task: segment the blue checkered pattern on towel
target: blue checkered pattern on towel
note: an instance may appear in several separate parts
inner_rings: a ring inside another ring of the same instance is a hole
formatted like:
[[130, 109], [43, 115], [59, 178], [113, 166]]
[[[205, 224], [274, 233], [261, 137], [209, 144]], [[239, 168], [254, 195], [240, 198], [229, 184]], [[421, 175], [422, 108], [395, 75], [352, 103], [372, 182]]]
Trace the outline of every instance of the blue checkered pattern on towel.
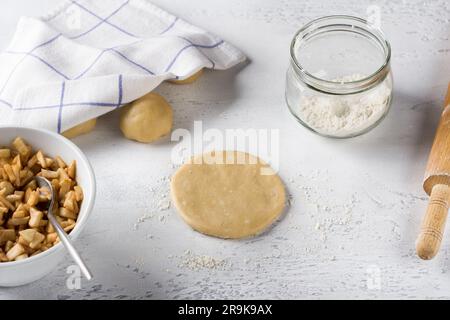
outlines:
[[22, 17], [12, 41], [6, 50], [0, 54], [0, 125], [19, 125], [41, 127], [60, 132], [64, 131], [78, 124], [111, 111], [151, 91], [164, 80], [173, 78], [184, 79], [203, 68], [218, 69], [227, 69], [244, 60], [245, 56], [237, 49], [225, 41], [166, 12], [145, 0], [73, 0], [65, 2], [56, 12], [46, 17], [38, 18]]

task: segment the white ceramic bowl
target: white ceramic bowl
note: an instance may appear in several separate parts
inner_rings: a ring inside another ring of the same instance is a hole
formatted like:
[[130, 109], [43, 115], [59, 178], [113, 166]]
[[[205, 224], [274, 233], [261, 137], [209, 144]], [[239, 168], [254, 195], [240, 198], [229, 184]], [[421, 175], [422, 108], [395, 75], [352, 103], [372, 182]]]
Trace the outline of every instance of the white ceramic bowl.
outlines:
[[[0, 146], [8, 146], [15, 137], [19, 136], [25, 139], [35, 150], [40, 149], [47, 155], [53, 157], [59, 155], [64, 161], [69, 162], [76, 159], [77, 165], [77, 181], [84, 191], [84, 199], [81, 205], [78, 219], [75, 227], [70, 234], [71, 240], [76, 239], [85, 226], [94, 204], [96, 191], [95, 177], [89, 161], [79, 148], [69, 140], [58, 134], [46, 130], [20, 127], [0, 127]], [[63, 260], [66, 252], [62, 242], [58, 244], [46, 251], [35, 256], [19, 261], [0, 263], [0, 286], [6, 287], [23, 285], [32, 282], [41, 278], [55, 269], [58, 264]]]

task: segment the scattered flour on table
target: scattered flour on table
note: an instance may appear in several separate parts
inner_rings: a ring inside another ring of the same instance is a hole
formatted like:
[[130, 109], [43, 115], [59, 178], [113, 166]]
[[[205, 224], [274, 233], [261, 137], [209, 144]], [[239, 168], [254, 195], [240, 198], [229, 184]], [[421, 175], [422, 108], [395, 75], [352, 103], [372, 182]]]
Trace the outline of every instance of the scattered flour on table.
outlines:
[[204, 269], [218, 270], [222, 270], [226, 267], [228, 263], [225, 259], [221, 259], [206, 255], [199, 255], [195, 254], [190, 250], [186, 250], [179, 266], [194, 271], [198, 271]]
[[153, 213], [145, 213], [137, 219], [133, 226], [133, 230], [135, 231], [138, 230], [140, 225], [146, 221], [151, 219], [155, 216], [154, 215]]
[[137, 219], [133, 226], [133, 230], [138, 230], [140, 225], [147, 221], [156, 217], [161, 222], [165, 222], [167, 216], [166, 212], [170, 209], [171, 205], [170, 196], [170, 186], [169, 188], [170, 176], [164, 176], [156, 181], [156, 185], [150, 188], [150, 193], [149, 198], [151, 202], [149, 206], [144, 210], [148, 211]]
[[[298, 173], [292, 178], [288, 179], [290, 189], [296, 196], [292, 204], [294, 210], [299, 206], [305, 215], [302, 223], [294, 223], [289, 226], [290, 229], [299, 230], [308, 237], [317, 237], [319, 241], [313, 242], [305, 241], [302, 251], [307, 254], [313, 253], [332, 254], [330, 260], [334, 261], [339, 255], [335, 253], [345, 249], [355, 240], [355, 235], [361, 232], [360, 226], [367, 227], [367, 221], [373, 221], [384, 227], [382, 236], [390, 241], [400, 241], [404, 233], [406, 217], [408, 223], [415, 221], [415, 217], [413, 208], [417, 208], [418, 204], [428, 202], [426, 196], [412, 192], [399, 191], [367, 173], [363, 173], [365, 183], [371, 187], [367, 191], [365, 187], [358, 187], [356, 191], [337, 188], [336, 177], [327, 169], [314, 169], [306, 172]], [[337, 236], [341, 238], [341, 243], [337, 244], [329, 239]], [[386, 217], [380, 221], [375, 218], [380, 214]], [[381, 236], [381, 228], [376, 235], [372, 233], [372, 237]], [[297, 194], [297, 190], [301, 191], [302, 195]], [[389, 213], [396, 212], [395, 216]]]
[[318, 232], [322, 241], [327, 241], [327, 232], [333, 232], [335, 228], [339, 226], [344, 228], [352, 222], [353, 216], [353, 210], [359, 201], [356, 191], [346, 197], [338, 197], [344, 199], [338, 201], [329, 196], [335, 191], [331, 186], [330, 176], [328, 170], [322, 170], [318, 169], [311, 171], [306, 177], [298, 173], [298, 176], [309, 183], [302, 182], [297, 184], [297, 188], [302, 190], [307, 201], [307, 209], [310, 213], [310, 217], [315, 220], [314, 230]]
[[[387, 111], [392, 90], [389, 84], [390, 79], [386, 79], [382, 83], [366, 92], [350, 95], [327, 95], [323, 94], [317, 95], [305, 95], [301, 96], [297, 111], [300, 118], [309, 126], [320, 133], [335, 136], [344, 136], [359, 132], [371, 126], [379, 120]], [[332, 81], [340, 83], [362, 79], [363, 75], [355, 74]]]

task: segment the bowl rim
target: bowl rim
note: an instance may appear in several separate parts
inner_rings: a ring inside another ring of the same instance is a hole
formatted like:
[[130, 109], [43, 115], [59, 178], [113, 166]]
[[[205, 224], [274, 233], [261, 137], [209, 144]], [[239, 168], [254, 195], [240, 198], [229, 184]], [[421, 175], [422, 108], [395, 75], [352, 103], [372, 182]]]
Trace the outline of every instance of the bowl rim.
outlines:
[[[74, 229], [69, 235], [70, 238], [76, 238], [85, 226], [89, 216], [91, 213], [94, 206], [96, 195], [96, 178], [92, 167], [87, 157], [78, 146], [68, 139], [61, 135], [46, 129], [21, 126], [0, 126], [0, 131], [9, 129], [14, 130], [21, 130], [39, 132], [50, 137], [51, 139], [67, 145], [74, 151], [86, 166], [88, 174], [87, 180], [88, 180], [92, 187], [92, 191], [90, 197], [88, 197], [87, 205], [84, 209], [85, 213], [77, 223]], [[63, 249], [63, 245], [60, 241], [58, 244], [47, 250], [34, 256], [18, 261], [4, 262], [0, 263], [0, 269], [4, 269], [32, 263], [40, 259], [43, 259]]]

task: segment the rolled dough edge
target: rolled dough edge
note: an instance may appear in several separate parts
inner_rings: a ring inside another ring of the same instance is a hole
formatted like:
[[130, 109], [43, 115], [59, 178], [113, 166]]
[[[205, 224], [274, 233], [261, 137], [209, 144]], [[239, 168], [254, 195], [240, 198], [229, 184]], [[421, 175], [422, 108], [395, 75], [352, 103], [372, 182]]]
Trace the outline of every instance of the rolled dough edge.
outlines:
[[[222, 239], [243, 239], [255, 237], [261, 234], [270, 229], [273, 225], [283, 214], [286, 209], [286, 199], [287, 197], [285, 185], [281, 179], [278, 174], [275, 175], [282, 187], [282, 196], [284, 200], [278, 211], [274, 214], [272, 218], [265, 222], [260, 225], [254, 232], [243, 235], [233, 235], [225, 236], [214, 231], [205, 223], [199, 224], [198, 221], [194, 221], [188, 216], [184, 213], [177, 199], [174, 192], [175, 188], [173, 183], [177, 176], [181, 172], [179, 168], [171, 178], [170, 187], [170, 192], [172, 201], [178, 213], [189, 227], [195, 231], [206, 235], [211, 236]], [[189, 158], [191, 161], [197, 157], [203, 157], [203, 154]], [[252, 158], [256, 157], [248, 153], [244, 153]], [[257, 157], [256, 158], [260, 160], [262, 164], [267, 164]]]

